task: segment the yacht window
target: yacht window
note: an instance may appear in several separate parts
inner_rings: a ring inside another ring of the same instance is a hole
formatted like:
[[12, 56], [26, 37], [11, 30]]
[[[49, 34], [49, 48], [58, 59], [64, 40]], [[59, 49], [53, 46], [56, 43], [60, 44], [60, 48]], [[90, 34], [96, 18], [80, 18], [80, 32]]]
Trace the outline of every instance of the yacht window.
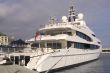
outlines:
[[39, 48], [39, 43], [34, 43], [30, 46], [33, 47]]
[[66, 32], [63, 32], [63, 34], [66, 34]]
[[39, 46], [39, 43], [34, 43], [30, 46], [32, 47], [39, 48], [44, 48], [45, 46], [46, 45], [42, 42], [41, 41]]
[[71, 47], [73, 43], [74, 42], [68, 41], [67, 44], [67, 48]]
[[52, 43], [47, 43], [47, 48], [52, 48]]
[[74, 48], [85, 49], [98, 49], [101, 48], [97, 45], [90, 44], [82, 43], [74, 42]]
[[72, 33], [71, 32], [67, 32], [68, 35], [72, 36]]
[[45, 43], [44, 42], [40, 42], [40, 48], [45, 48]]
[[95, 37], [96, 37], [95, 34], [91, 34]]
[[57, 49], [61, 49], [62, 48], [61, 45], [62, 47], [61, 43], [56, 43], [57, 47]]
[[101, 42], [98, 42], [98, 44], [101, 44]]
[[53, 43], [53, 49], [56, 49], [56, 45], [57, 47], [56, 43]]
[[72, 32], [63, 30], [61, 31], [51, 31], [45, 32], [45, 34], [53, 36], [61, 34], [66, 34], [71, 36], [72, 34]]
[[87, 49], [91, 48], [90, 47], [90, 44], [86, 44], [83, 46]]
[[88, 36], [85, 34], [78, 31], [76, 31], [76, 35], [79, 36], [79, 37], [84, 39], [88, 41], [92, 41], [92, 39]]
[[47, 48], [57, 49], [61, 49], [62, 47], [61, 43], [47, 43]]

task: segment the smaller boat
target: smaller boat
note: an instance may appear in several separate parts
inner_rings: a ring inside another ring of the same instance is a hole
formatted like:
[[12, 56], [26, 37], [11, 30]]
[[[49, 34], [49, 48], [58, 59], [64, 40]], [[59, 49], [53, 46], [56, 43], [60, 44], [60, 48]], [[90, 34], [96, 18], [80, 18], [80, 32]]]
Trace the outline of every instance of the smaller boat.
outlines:
[[0, 52], [0, 65], [7, 65], [12, 64], [12, 63], [8, 56], [5, 55], [7, 54], [1, 51]]
[[4, 54], [1, 50], [0, 53], [0, 65], [6, 63], [6, 60], [4, 60], [5, 54], [5, 52]]

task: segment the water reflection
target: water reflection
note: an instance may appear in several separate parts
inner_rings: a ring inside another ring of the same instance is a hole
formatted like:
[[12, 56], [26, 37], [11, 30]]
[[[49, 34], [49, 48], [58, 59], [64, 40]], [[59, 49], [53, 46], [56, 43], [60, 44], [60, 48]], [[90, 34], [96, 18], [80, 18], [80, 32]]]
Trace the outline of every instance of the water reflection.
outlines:
[[106, 53], [101, 56], [101, 57], [103, 68], [103, 73], [110, 73], [110, 53]]

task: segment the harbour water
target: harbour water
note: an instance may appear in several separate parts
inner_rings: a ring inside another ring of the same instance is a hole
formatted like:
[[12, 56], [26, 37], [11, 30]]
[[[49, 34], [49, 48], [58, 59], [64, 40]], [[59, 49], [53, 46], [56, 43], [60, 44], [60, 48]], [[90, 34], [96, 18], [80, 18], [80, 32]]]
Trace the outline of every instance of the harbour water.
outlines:
[[[74, 67], [67, 69], [55, 72], [51, 72], [54, 73], [110, 73], [110, 53], [105, 53], [107, 54], [102, 53], [104, 54], [101, 54], [100, 58], [97, 60], [86, 64], [75, 67]], [[36, 73], [38, 72], [27, 70], [29, 69], [24, 68], [20, 66], [15, 65], [11, 66], [12, 65], [6, 66], [4, 66], [0, 65], [0, 73]]]
[[55, 73], [110, 73], [110, 53], [106, 53], [105, 55], [104, 53], [102, 54], [101, 55], [100, 59], [97, 60], [83, 65], [81, 65], [77, 67], [73, 67], [69, 69], [64, 70], [56, 72], [52, 72]]

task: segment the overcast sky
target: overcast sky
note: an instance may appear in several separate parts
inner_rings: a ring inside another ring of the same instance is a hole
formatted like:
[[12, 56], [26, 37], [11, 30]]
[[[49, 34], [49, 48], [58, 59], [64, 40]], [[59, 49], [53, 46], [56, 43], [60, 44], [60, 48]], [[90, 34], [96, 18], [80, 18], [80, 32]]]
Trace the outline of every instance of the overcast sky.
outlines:
[[[28, 39], [32, 37], [37, 29], [42, 25], [43, 25], [49, 21], [50, 16], [55, 16], [59, 21], [61, 17], [61, 16], [66, 15], [68, 14], [68, 10], [69, 6], [73, 4], [72, 0], [0, 0], [0, 32], [3, 32], [9, 35], [9, 36], [13, 36], [17, 38]], [[78, 12], [84, 13], [86, 22], [88, 26], [92, 29], [101, 40], [103, 45], [103, 47], [110, 47], [110, 4], [110, 0], [74, 0], [74, 5], [77, 13]]]

